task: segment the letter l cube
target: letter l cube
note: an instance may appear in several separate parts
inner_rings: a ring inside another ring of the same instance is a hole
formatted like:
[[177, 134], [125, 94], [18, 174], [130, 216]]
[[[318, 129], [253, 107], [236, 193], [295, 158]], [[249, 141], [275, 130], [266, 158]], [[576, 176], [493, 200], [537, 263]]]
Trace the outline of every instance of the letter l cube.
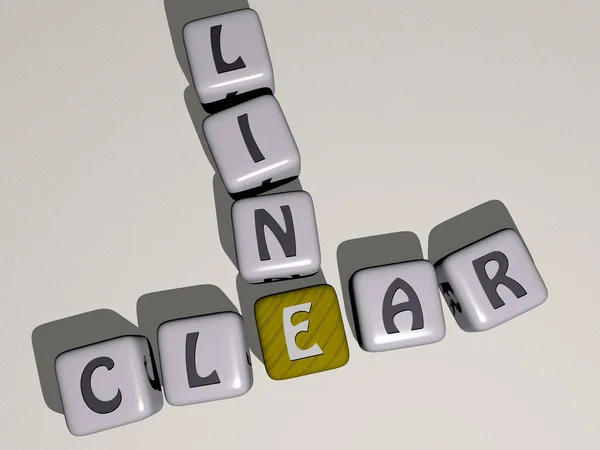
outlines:
[[221, 312], [211, 314], [174, 320], [163, 323], [158, 329], [158, 350], [161, 363], [165, 396], [168, 403], [174, 406], [181, 406], [237, 397], [246, 394], [253, 386], [253, 375], [242, 315], [234, 312]]

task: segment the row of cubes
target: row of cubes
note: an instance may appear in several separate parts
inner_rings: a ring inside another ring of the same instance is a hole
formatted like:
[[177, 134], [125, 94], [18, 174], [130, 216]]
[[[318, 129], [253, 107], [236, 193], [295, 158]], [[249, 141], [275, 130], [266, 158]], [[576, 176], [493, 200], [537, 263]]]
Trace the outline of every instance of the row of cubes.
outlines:
[[[168, 321], [157, 327], [158, 348], [154, 349], [161, 363], [161, 375], [157, 371], [153, 350], [145, 336], [124, 336], [65, 352], [56, 359], [55, 368], [68, 429], [75, 435], [84, 435], [141, 420], [159, 411], [163, 405], [163, 392], [169, 404], [180, 406], [240, 396], [249, 391], [253, 381], [251, 359], [242, 316], [235, 312], [223, 312]], [[456, 251], [434, 264], [425, 258], [359, 269], [350, 278], [350, 291], [360, 347], [369, 352], [388, 351], [440, 342], [446, 334], [440, 291], [457, 323], [463, 330], [471, 332], [489, 330], [542, 304], [547, 298], [546, 287], [519, 233], [511, 229], [503, 229]], [[273, 380], [284, 380], [342, 367], [349, 361], [349, 349], [337, 295], [331, 286], [324, 284], [275, 294], [259, 299], [255, 305], [255, 318], [266, 371]], [[295, 230], [287, 238], [295, 240]], [[266, 245], [272, 253], [276, 246]], [[256, 239], [255, 252], [260, 247]]]

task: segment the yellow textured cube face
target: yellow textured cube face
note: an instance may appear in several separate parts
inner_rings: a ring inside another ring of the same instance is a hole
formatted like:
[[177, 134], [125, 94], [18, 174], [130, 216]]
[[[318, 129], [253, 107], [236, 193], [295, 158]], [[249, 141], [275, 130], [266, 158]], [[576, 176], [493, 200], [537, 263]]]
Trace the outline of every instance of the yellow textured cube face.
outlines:
[[336, 292], [330, 285], [319, 285], [264, 297], [258, 300], [254, 307], [260, 341], [267, 373], [272, 379], [279, 380], [287, 379], [338, 368], [346, 364], [349, 359], [349, 350]]

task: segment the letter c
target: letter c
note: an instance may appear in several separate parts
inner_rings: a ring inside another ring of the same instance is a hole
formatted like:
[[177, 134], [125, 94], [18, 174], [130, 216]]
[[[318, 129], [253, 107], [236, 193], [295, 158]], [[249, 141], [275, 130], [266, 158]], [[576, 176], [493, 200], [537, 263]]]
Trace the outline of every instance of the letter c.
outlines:
[[114, 361], [108, 357], [99, 357], [88, 363], [84, 369], [81, 378], [81, 390], [83, 399], [87, 406], [93, 411], [98, 414], [108, 414], [114, 411], [120, 406], [122, 399], [122, 395], [120, 389], [112, 400], [106, 401], [98, 399], [94, 393], [91, 384], [91, 378], [95, 370], [100, 367], [104, 367], [109, 371], [113, 369], [114, 365]]

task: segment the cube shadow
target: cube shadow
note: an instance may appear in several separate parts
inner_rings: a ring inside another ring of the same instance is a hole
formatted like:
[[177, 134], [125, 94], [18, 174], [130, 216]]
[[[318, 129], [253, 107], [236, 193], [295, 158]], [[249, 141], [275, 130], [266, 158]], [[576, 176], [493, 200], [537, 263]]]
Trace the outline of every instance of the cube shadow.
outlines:
[[518, 233], [519, 231], [506, 206], [500, 200], [491, 200], [475, 207], [435, 226], [430, 232], [428, 242], [428, 259], [435, 265], [449, 255], [480, 240], [504, 229], [511, 229]]

